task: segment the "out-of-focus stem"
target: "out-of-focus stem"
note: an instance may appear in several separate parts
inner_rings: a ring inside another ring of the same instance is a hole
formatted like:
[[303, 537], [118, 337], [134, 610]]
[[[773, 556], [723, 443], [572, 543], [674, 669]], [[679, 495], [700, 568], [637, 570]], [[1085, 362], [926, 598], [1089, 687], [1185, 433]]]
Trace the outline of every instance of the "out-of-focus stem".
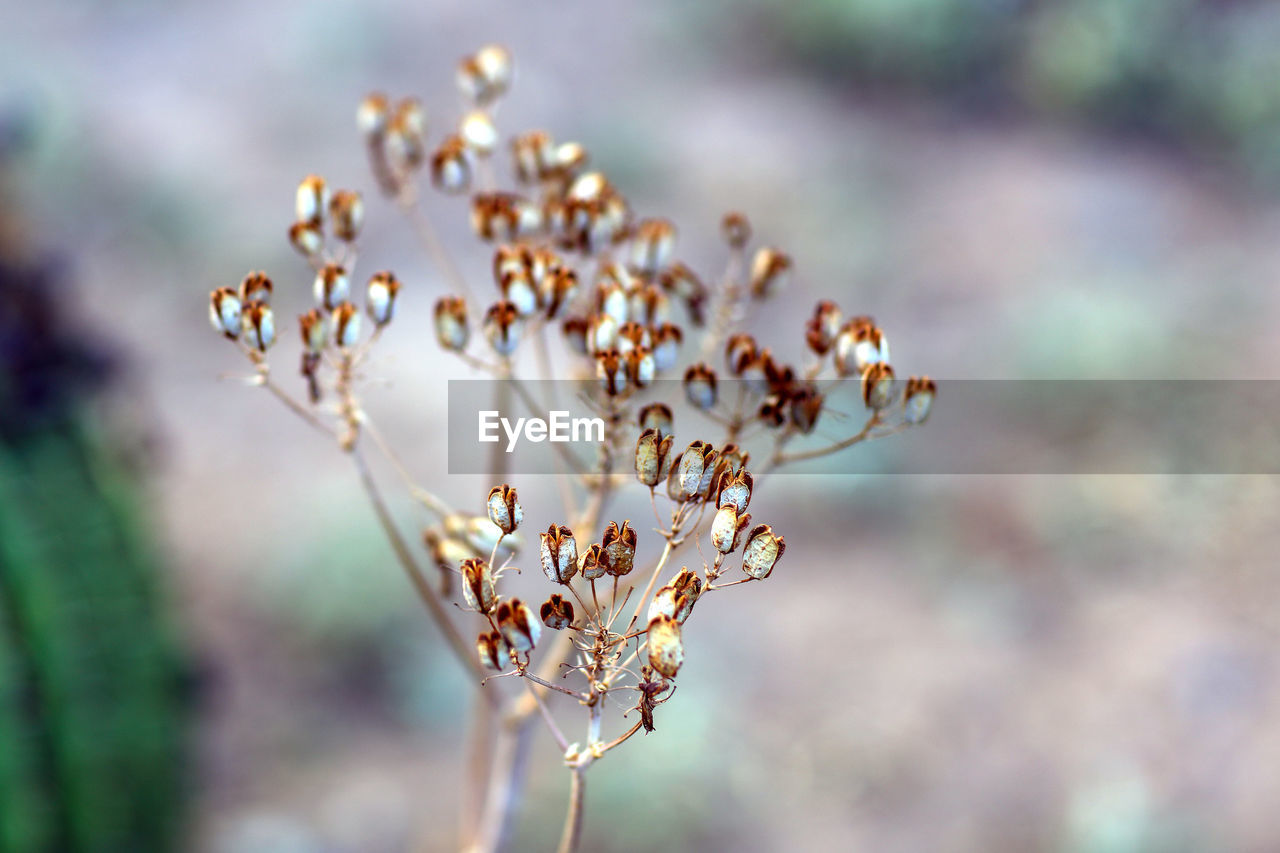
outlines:
[[572, 768], [571, 773], [571, 782], [569, 802], [561, 839], [558, 849], [559, 853], [574, 853], [577, 849], [580, 841], [583, 819], [583, 810], [585, 790], [584, 771], [579, 768]]

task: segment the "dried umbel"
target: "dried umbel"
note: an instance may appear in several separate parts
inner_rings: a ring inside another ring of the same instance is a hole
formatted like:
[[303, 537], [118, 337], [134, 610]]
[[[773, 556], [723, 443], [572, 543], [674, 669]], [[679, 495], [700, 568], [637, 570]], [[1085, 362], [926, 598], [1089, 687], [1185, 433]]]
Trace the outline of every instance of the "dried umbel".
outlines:
[[650, 666], [657, 672], [667, 678], [674, 678], [684, 661], [684, 651], [680, 623], [672, 617], [662, 614], [653, 619], [649, 624], [647, 632], [648, 656]]
[[506, 484], [492, 488], [486, 502], [489, 520], [504, 534], [511, 534], [516, 530], [523, 519], [523, 510], [518, 500], [516, 489]]
[[566, 600], [558, 593], [554, 593], [542, 604], [539, 615], [544, 625], [553, 630], [561, 630], [571, 627], [574, 619], [574, 609], [572, 603]]
[[495, 616], [499, 631], [513, 651], [526, 653], [531, 652], [537, 643], [541, 632], [541, 626], [530, 608], [520, 600], [515, 598], [503, 601], [498, 605]]
[[576, 541], [570, 528], [552, 524], [540, 537], [541, 541], [540, 554], [544, 574], [555, 583], [568, 584], [578, 570], [578, 558]]
[[743, 554], [743, 570], [749, 576], [756, 579], [767, 578], [785, 551], [785, 537], [776, 536], [769, 525], [763, 524], [752, 529], [745, 542]]

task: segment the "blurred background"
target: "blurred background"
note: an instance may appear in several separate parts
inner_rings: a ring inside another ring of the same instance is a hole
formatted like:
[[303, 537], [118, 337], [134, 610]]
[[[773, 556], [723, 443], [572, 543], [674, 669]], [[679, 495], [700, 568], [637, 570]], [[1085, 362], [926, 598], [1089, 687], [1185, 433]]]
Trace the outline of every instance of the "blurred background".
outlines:
[[[722, 263], [716, 228], [725, 209], [746, 210], [760, 239], [793, 253], [798, 281], [757, 329], [763, 342], [798, 358], [803, 321], [820, 295], [876, 317], [891, 337], [898, 372], [947, 378], [1280, 378], [1280, 6], [1261, 0], [763, 0], [635, 4], [474, 2], [0, 2], [0, 368], [0, 848], [8, 850], [397, 851], [425, 832], [433, 848], [448, 849], [456, 826], [463, 682], [392, 561], [345, 460], [265, 395], [241, 386], [242, 360], [207, 328], [207, 291], [262, 268], [274, 278], [283, 317], [308, 305], [310, 274], [285, 241], [296, 181], [309, 171], [366, 191], [369, 207], [362, 257], [406, 281], [401, 317], [383, 342], [366, 403], [420, 479], [478, 512], [489, 482], [444, 476], [442, 381], [467, 371], [441, 354], [430, 333], [429, 308], [442, 287], [402, 219], [373, 192], [352, 117], [369, 89], [422, 96], [436, 129], [457, 117], [453, 63], [490, 40], [513, 50], [518, 78], [498, 117], [504, 132], [538, 127], [583, 142], [641, 213], [673, 216], [681, 228], [680, 255], [709, 277]], [[657, 729], [591, 770], [586, 850], [1270, 851], [1280, 848], [1279, 505], [1275, 477], [910, 477], [779, 477], [752, 502], [790, 546], [774, 577], [705, 608], [687, 632], [688, 662]], [[552, 846], [568, 784], [546, 737], [538, 742], [515, 850]], [[487, 277], [488, 256], [467, 237], [463, 207], [432, 203], [467, 275]], [[525, 498], [552, 484], [516, 481], [534, 527], [557, 519]]]

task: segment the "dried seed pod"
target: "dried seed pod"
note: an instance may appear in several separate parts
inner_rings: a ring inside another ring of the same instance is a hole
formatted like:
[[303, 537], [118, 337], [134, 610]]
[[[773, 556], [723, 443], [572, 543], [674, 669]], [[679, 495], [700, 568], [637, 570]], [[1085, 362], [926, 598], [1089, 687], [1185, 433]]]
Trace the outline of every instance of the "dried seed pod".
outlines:
[[623, 358], [627, 380], [634, 388], [645, 388], [653, 382], [656, 372], [656, 364], [651, 350], [643, 347], [638, 347], [627, 352]]
[[855, 317], [843, 326], [835, 340], [835, 364], [841, 376], [862, 375], [872, 364], [889, 362], [889, 348], [887, 338], [879, 328], [867, 317]]
[[679, 327], [669, 323], [659, 326], [654, 333], [653, 353], [655, 368], [660, 372], [667, 372], [677, 365], [679, 349], [683, 341], [683, 334]]
[[319, 226], [322, 222], [324, 214], [328, 207], [329, 201], [329, 190], [323, 178], [318, 175], [310, 174], [303, 179], [298, 186], [295, 195], [295, 216], [297, 222], [307, 223]]
[[331, 315], [331, 333], [333, 341], [339, 348], [346, 349], [353, 347], [358, 343], [360, 335], [360, 314], [355, 305], [349, 302], [343, 302], [336, 306]]
[[514, 305], [521, 317], [529, 317], [538, 310], [538, 295], [534, 284], [527, 270], [522, 267], [518, 269], [509, 269], [504, 272], [499, 282], [499, 288], [505, 300]]
[[620, 529], [615, 522], [610, 522], [602, 538], [602, 559], [607, 573], [616, 577], [628, 575], [633, 569], [637, 538], [635, 530], [629, 527], [629, 522], [624, 520]]
[[684, 623], [690, 614], [696, 602], [701, 596], [704, 586], [701, 576], [685, 567], [668, 585], [677, 592], [676, 609], [673, 615], [678, 622]]
[[874, 363], [862, 374], [861, 387], [863, 400], [867, 407], [877, 411], [886, 408], [891, 405], [895, 397], [896, 385], [893, 368], [888, 363]]
[[578, 570], [578, 557], [576, 541], [570, 528], [553, 524], [540, 537], [541, 541], [540, 556], [544, 574], [555, 583], [568, 584]]
[[381, 271], [371, 277], [368, 283], [366, 293], [366, 302], [368, 313], [378, 327], [384, 326], [390, 322], [394, 314], [395, 304], [401, 284], [391, 271]]
[[743, 571], [752, 578], [761, 579], [768, 577], [785, 550], [785, 537], [776, 536], [769, 525], [761, 524], [752, 529], [746, 540], [743, 553]]
[[479, 558], [472, 558], [462, 561], [460, 568], [463, 579], [463, 590], [464, 600], [467, 606], [483, 614], [492, 612], [497, 602], [496, 586], [490, 566], [486, 560]]
[[578, 283], [577, 273], [571, 268], [557, 266], [538, 279], [541, 283], [541, 300], [544, 306], [544, 313], [547, 319], [554, 319], [562, 307], [570, 303], [577, 291]]
[[541, 605], [540, 616], [544, 625], [553, 630], [561, 630], [571, 627], [574, 619], [574, 609], [572, 603], [566, 600], [558, 593], [553, 593], [546, 602]]
[[478, 635], [477, 646], [478, 657], [484, 667], [500, 672], [504, 667], [504, 657], [507, 650], [506, 644], [501, 634], [497, 632], [483, 632]]
[[711, 529], [711, 541], [716, 550], [723, 554], [729, 554], [741, 545], [744, 536], [749, 528], [751, 517], [749, 513], [740, 513], [731, 505], [726, 505], [717, 510]]
[[820, 357], [826, 355], [833, 346], [840, 329], [842, 316], [839, 308], [834, 302], [823, 300], [816, 305], [814, 315], [807, 321], [805, 329], [805, 340], [810, 350]]
[[715, 497], [715, 488], [722, 476], [727, 470], [727, 463], [720, 459], [718, 451], [713, 448], [705, 455], [703, 463], [703, 472], [695, 495], [698, 499], [714, 501]]
[[472, 200], [471, 222], [474, 232], [482, 239], [488, 241], [498, 240], [511, 241], [535, 235], [542, 226], [542, 213], [538, 206], [514, 193], [477, 193]]
[[647, 327], [635, 322], [627, 322], [618, 327], [616, 347], [621, 354], [625, 354], [639, 347], [651, 347], [651, 333]]
[[770, 390], [768, 367], [772, 357], [768, 350], [765, 350], [741, 366], [738, 374], [742, 379], [745, 386], [751, 391], [758, 394], [763, 394]]
[[637, 442], [635, 457], [635, 468], [639, 481], [652, 489], [666, 478], [670, 461], [670, 452], [673, 440], [670, 435], [664, 436], [657, 429], [647, 428], [641, 434]]
[[638, 418], [639, 425], [642, 430], [654, 429], [663, 436], [671, 436], [673, 432], [673, 416], [671, 408], [665, 404], [659, 402], [646, 405], [640, 410]]
[[460, 122], [458, 134], [470, 150], [482, 157], [488, 157], [495, 151], [499, 140], [498, 131], [490, 115], [483, 111], [476, 110], [465, 115]]
[[648, 624], [647, 641], [649, 663], [652, 668], [666, 678], [674, 678], [683, 662], [684, 658], [680, 624], [673, 618], [665, 615], [659, 615]]
[[688, 500], [698, 495], [705, 475], [711, 475], [717, 456], [713, 447], [705, 441], [697, 440], [688, 445], [681, 455], [678, 475], [679, 487], [682, 500]]
[[658, 285], [648, 284], [632, 288], [628, 294], [628, 315], [630, 319], [646, 326], [659, 326], [671, 321], [671, 312], [670, 301], [666, 294]]
[[319, 309], [314, 308], [299, 316], [300, 331], [305, 350], [312, 355], [319, 355], [328, 343], [329, 326], [324, 315]]
[[291, 225], [288, 233], [290, 243], [299, 253], [305, 257], [311, 258], [322, 250], [324, 243], [324, 238], [322, 230], [319, 226], [311, 223], [296, 222]]
[[466, 348], [469, 337], [466, 302], [464, 298], [457, 296], [444, 296], [436, 302], [434, 310], [435, 331], [437, 340], [442, 348], [454, 351], [462, 351]]
[[369, 143], [380, 141], [387, 129], [390, 119], [389, 101], [384, 93], [374, 92], [366, 96], [360, 103], [357, 109], [356, 118], [357, 128]]
[[623, 394], [627, 389], [627, 376], [626, 365], [621, 355], [614, 349], [606, 349], [596, 353], [594, 357], [596, 369], [596, 375], [601, 389], [607, 396], [614, 397]]
[[472, 181], [471, 154], [464, 140], [455, 134], [446, 137], [432, 155], [430, 166], [431, 180], [434, 187], [441, 192], [452, 195], [464, 194], [470, 190]]
[[728, 459], [722, 455], [721, 459], [725, 462], [727, 475], [720, 485], [716, 500], [718, 508], [731, 507], [739, 514], [745, 512], [751, 499], [753, 488], [753, 477], [747, 470], [741, 470], [733, 474]]
[[522, 183], [529, 184], [544, 180], [560, 168], [556, 158], [556, 149], [549, 134], [543, 131], [536, 130], [527, 132], [513, 138], [511, 144], [516, 177]]
[[511, 302], [501, 301], [491, 306], [487, 311], [484, 322], [484, 331], [487, 339], [495, 352], [504, 357], [512, 355], [519, 344], [523, 327], [517, 308]]
[[792, 265], [791, 257], [773, 248], [760, 248], [755, 254], [752, 261], [749, 282], [749, 288], [752, 296], [756, 298], [767, 298], [783, 287]]
[[625, 285], [615, 281], [608, 280], [598, 283], [596, 291], [596, 310], [598, 314], [609, 316], [620, 326], [628, 321], [628, 301]]
[[667, 219], [646, 219], [637, 223], [631, 242], [629, 261], [632, 268], [647, 276], [655, 276], [671, 262], [674, 254], [676, 235], [675, 226]]
[[517, 529], [523, 518], [523, 510], [517, 499], [517, 491], [509, 485], [505, 484], [491, 488], [486, 504], [489, 519], [499, 528], [504, 535], [513, 533]]
[[659, 616], [666, 616], [670, 618], [674, 618], [679, 603], [677, 591], [671, 586], [666, 586], [659, 589], [650, 603], [646, 617], [650, 622]]
[[325, 309], [331, 310], [341, 303], [348, 299], [350, 288], [349, 278], [345, 269], [339, 265], [331, 263], [326, 265], [318, 271], [313, 283], [313, 294], [317, 305]]
[[[759, 349], [755, 340], [750, 334], [740, 333], [731, 336], [726, 342], [725, 351], [726, 364], [731, 374], [741, 376], [753, 365], [759, 365]], [[763, 376], [762, 366], [760, 375]]]
[[590, 323], [586, 318], [575, 316], [564, 319], [562, 325], [562, 330], [571, 350], [581, 355], [585, 355], [592, 351], [589, 342]]
[[243, 278], [239, 288], [239, 297], [242, 305], [252, 302], [260, 302], [264, 304], [270, 304], [272, 295], [273, 286], [271, 281], [264, 272], [251, 272]]
[[610, 315], [606, 314], [598, 314], [589, 319], [585, 344], [590, 353], [598, 353], [615, 350], [618, 340], [619, 322]]
[[762, 424], [769, 428], [777, 429], [783, 426], [787, 421], [788, 411], [787, 398], [782, 395], [771, 394], [763, 400], [757, 410], [756, 414]]
[[910, 377], [907, 382], [904, 397], [904, 413], [906, 422], [914, 425], [923, 424], [928, 418], [936, 393], [936, 383], [926, 375], [921, 377]]
[[729, 443], [720, 448], [720, 460], [724, 462], [730, 475], [735, 475], [741, 473], [749, 462], [749, 455], [738, 445], [734, 443]]
[[699, 363], [689, 367], [685, 373], [683, 381], [686, 397], [693, 406], [704, 411], [709, 410], [715, 406], [717, 401], [717, 381], [715, 372], [705, 363]]
[[721, 233], [726, 243], [734, 250], [740, 250], [744, 248], [751, 238], [751, 227], [748, 219], [744, 214], [737, 212], [728, 212], [723, 218], [721, 224]]
[[362, 197], [357, 191], [342, 190], [333, 194], [329, 204], [329, 212], [332, 231], [339, 240], [351, 242], [358, 238], [364, 222], [364, 205]]
[[457, 85], [463, 96], [479, 106], [487, 105], [501, 96], [509, 89], [513, 74], [512, 62], [509, 52], [499, 45], [487, 45], [473, 54], [462, 59], [459, 64], [456, 76]]
[[606, 575], [606, 564], [601, 544], [593, 543], [584, 550], [579, 561], [579, 572], [584, 580], [592, 581]]
[[514, 651], [527, 653], [533, 650], [540, 636], [541, 626], [531, 609], [519, 599], [514, 598], [499, 604], [495, 616], [499, 630], [506, 642]]
[[556, 171], [568, 175], [573, 175], [586, 165], [589, 159], [588, 153], [584, 146], [579, 143], [571, 141], [559, 144], [555, 149], [554, 162]]
[[275, 337], [274, 321], [271, 309], [267, 304], [260, 302], [251, 302], [243, 305], [241, 313], [242, 330], [246, 343], [253, 349], [264, 352], [274, 343]]
[[677, 261], [661, 274], [660, 281], [662, 286], [685, 304], [691, 320], [696, 325], [701, 326], [704, 321], [704, 310], [708, 295], [707, 288], [691, 269], [681, 262]]
[[420, 101], [415, 98], [404, 98], [397, 104], [385, 136], [385, 146], [388, 157], [399, 170], [406, 173], [416, 171], [425, 162], [426, 115]]
[[824, 398], [815, 387], [809, 384], [805, 384], [794, 390], [789, 399], [789, 411], [791, 423], [803, 434], [811, 433], [822, 410]]
[[451, 595], [452, 581], [463, 561], [472, 557], [473, 553], [466, 544], [450, 536], [444, 535], [439, 529], [429, 528], [423, 531], [423, 541], [433, 561], [441, 571], [445, 597]]
[[233, 340], [238, 338], [242, 330], [242, 304], [235, 291], [228, 287], [221, 287], [212, 291], [210, 295], [210, 322], [214, 330]]

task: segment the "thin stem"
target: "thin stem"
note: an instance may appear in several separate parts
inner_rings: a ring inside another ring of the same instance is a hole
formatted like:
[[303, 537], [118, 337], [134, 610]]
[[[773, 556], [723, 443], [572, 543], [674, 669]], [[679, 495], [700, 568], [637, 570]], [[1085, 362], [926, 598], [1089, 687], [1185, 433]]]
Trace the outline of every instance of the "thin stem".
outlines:
[[560, 843], [558, 849], [558, 853], [574, 853], [577, 849], [580, 842], [583, 820], [583, 810], [585, 790], [584, 769], [574, 768], [571, 771], [571, 783], [568, 807]]
[[555, 740], [562, 751], [567, 751], [569, 747], [569, 743], [566, 737], [556, 723], [545, 703], [534, 687], [526, 682], [529, 692], [533, 696], [544, 719]]
[[448, 280], [451, 287], [461, 295], [471, 295], [469, 286], [420, 205], [417, 193], [411, 184], [407, 184], [397, 196], [397, 202], [419, 238], [422, 242], [432, 262]]

